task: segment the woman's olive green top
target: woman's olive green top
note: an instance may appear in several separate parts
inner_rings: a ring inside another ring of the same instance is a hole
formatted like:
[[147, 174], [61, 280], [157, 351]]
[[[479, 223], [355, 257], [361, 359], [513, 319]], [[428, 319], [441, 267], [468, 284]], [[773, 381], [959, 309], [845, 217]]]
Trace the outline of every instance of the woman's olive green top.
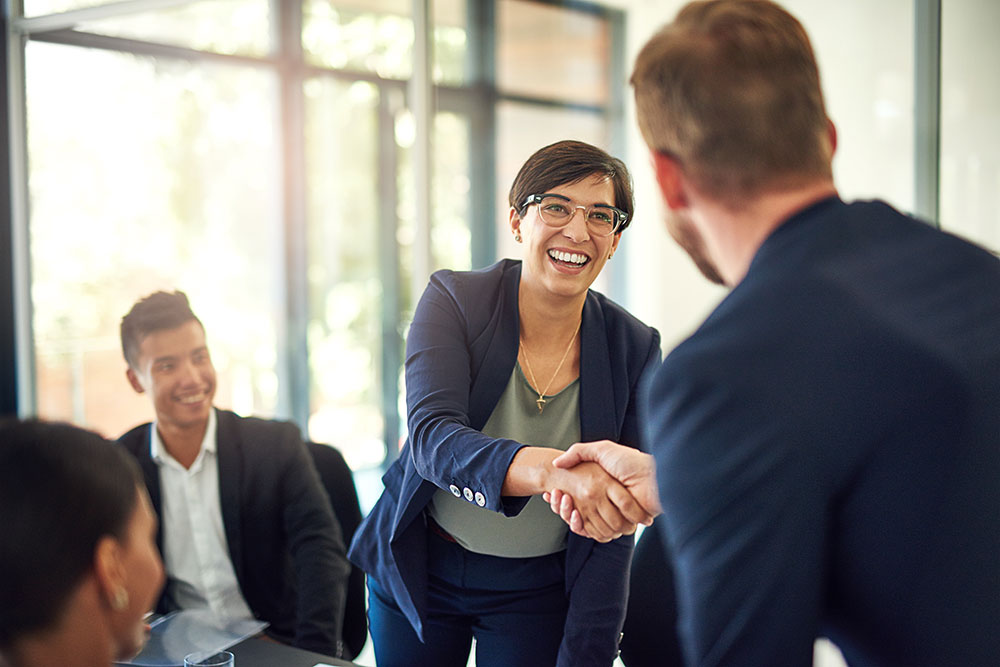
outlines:
[[[541, 495], [533, 496], [519, 514], [508, 517], [465, 500], [462, 489], [449, 491], [439, 489], [432, 498], [427, 510], [430, 516], [464, 548], [478, 553], [506, 557], [535, 557], [562, 551], [566, 546], [567, 525], [550, 508]], [[536, 404], [537, 394], [531, 387], [516, 363], [505, 390], [482, 431], [487, 437], [506, 438], [530, 445], [564, 450], [580, 440], [579, 379], [575, 380], [556, 395], [546, 396], [545, 410], [540, 413]]]

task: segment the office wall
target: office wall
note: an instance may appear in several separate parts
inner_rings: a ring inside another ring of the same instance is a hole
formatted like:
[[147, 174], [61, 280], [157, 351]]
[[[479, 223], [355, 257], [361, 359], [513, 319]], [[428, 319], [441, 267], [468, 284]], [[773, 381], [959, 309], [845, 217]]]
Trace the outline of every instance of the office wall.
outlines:
[[994, 0], [949, 0], [942, 5], [941, 29], [942, 33], [941, 158], [940, 218], [942, 228], [980, 243], [996, 252], [1000, 251], [1000, 78], [995, 74], [1000, 60], [1000, 43], [996, 35], [1000, 22], [1000, 4]]

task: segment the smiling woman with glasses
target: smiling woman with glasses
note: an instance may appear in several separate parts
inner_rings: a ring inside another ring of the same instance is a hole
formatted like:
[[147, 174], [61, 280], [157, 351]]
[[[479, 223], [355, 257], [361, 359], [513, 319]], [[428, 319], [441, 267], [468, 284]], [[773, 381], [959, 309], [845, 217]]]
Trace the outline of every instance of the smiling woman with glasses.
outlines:
[[[595, 464], [585, 462], [568, 470], [554, 467], [552, 460], [577, 441], [610, 440], [634, 446], [639, 442], [635, 394], [643, 376], [660, 361], [659, 334], [590, 287], [614, 253], [633, 211], [631, 181], [624, 164], [593, 145], [564, 140], [541, 149], [526, 161], [511, 186], [509, 220], [514, 239], [524, 245], [523, 262], [507, 259], [480, 271], [435, 272], [417, 307], [407, 340], [406, 380], [409, 440], [383, 479], [386, 491], [357, 533], [349, 556], [368, 573], [370, 627], [378, 666], [465, 667], [475, 637], [477, 665], [609, 667], [615, 659], [625, 606], [628, 567], [637, 523], [652, 521], [630, 493]], [[554, 488], [570, 493], [584, 521], [582, 534], [572, 533], [541, 497]]]

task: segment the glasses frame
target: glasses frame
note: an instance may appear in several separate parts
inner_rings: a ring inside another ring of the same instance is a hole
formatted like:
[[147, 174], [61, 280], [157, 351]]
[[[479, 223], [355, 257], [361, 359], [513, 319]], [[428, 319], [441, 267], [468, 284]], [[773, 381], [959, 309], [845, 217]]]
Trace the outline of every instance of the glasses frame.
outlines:
[[[585, 206], [578, 204], [568, 197], [557, 193], [530, 194], [525, 200], [522, 206], [522, 214], [529, 206], [541, 203], [544, 198], [551, 197], [564, 201], [575, 207], [566, 221], [560, 224], [553, 224], [547, 220], [539, 207], [539, 216], [545, 225], [556, 228], [566, 227], [575, 215], [576, 210], [583, 209], [585, 222], [589, 230], [599, 236], [610, 237], [621, 231], [628, 221], [628, 213], [616, 207], [606, 204], [596, 204]], [[594, 231], [588, 221], [590, 212], [596, 209], [611, 211], [615, 221], [609, 234], [604, 234]]]

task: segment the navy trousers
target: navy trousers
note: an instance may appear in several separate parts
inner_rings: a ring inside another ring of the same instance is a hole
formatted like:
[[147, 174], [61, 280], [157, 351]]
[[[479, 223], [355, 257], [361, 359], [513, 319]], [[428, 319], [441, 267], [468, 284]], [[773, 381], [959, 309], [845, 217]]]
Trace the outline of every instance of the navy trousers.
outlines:
[[534, 558], [506, 558], [477, 554], [432, 533], [428, 543], [429, 575], [427, 621], [424, 625], [425, 642], [421, 642], [415, 631], [388, 592], [369, 576], [369, 623], [377, 665], [381, 667], [467, 667], [473, 637], [476, 641], [476, 667], [552, 667], [556, 663], [568, 607], [568, 599], [565, 592], [565, 552]]

